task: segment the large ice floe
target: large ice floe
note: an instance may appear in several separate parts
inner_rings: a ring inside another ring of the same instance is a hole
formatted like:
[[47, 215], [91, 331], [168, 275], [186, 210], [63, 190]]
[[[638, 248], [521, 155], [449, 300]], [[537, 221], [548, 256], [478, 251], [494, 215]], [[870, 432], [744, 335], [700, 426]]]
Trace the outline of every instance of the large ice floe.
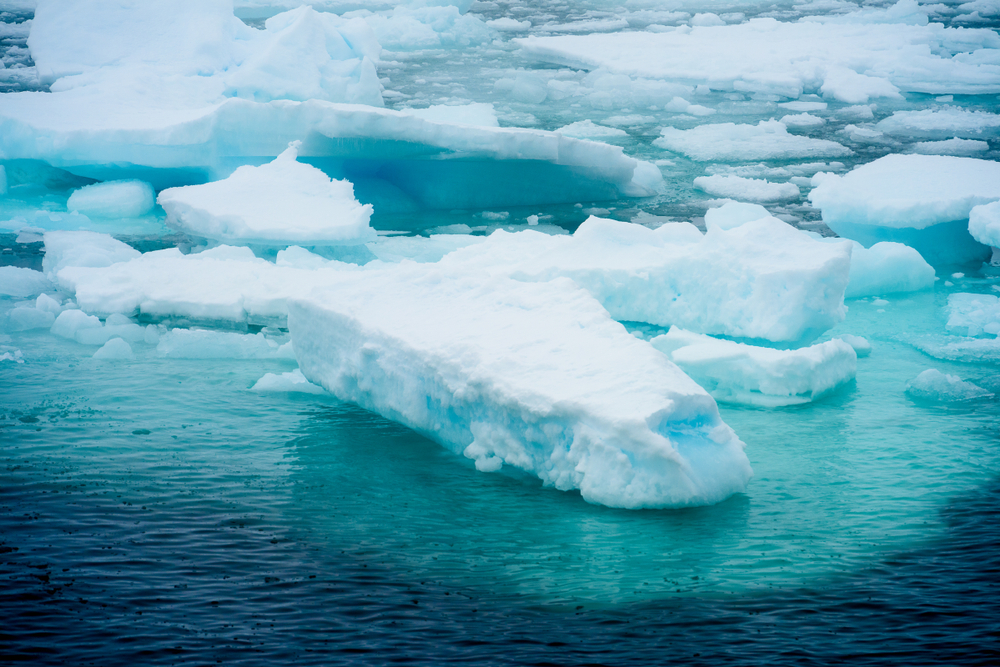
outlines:
[[990, 249], [969, 234], [969, 215], [975, 206], [1000, 200], [1000, 163], [979, 159], [930, 155], [889, 155], [857, 168], [843, 176], [826, 173], [817, 174], [813, 179], [815, 187], [808, 196], [813, 204], [822, 210], [823, 221], [837, 233], [868, 246], [880, 241], [897, 241], [916, 248], [924, 258], [933, 264], [959, 263], [990, 258]]
[[991, 29], [944, 28], [941, 24], [929, 24], [927, 15], [915, 0], [902, 0], [877, 17], [864, 10], [833, 20], [817, 18], [797, 22], [781, 22], [771, 18], [759, 18], [735, 25], [697, 25], [665, 30], [582, 35], [532, 36], [516, 41], [525, 53], [543, 61], [587, 69], [599, 69], [651, 79], [710, 85], [714, 88], [796, 97], [807, 91], [854, 105], [878, 98], [900, 98], [902, 92], [989, 94], [1000, 92], [1000, 69], [989, 49], [1000, 48], [1000, 37]]
[[632, 337], [589, 294], [564, 278], [529, 284], [501, 276], [489, 277], [404, 266], [385, 273], [374, 272], [348, 290], [329, 287], [289, 302], [289, 322], [295, 353], [305, 377], [339, 396], [405, 424], [475, 461], [478, 470], [493, 471], [506, 464], [538, 476], [545, 484], [560, 489], [579, 489], [585, 499], [611, 506], [635, 508], [691, 505], [716, 502], [744, 488], [751, 473], [741, 442], [722, 421], [710, 396], [648, 343]]

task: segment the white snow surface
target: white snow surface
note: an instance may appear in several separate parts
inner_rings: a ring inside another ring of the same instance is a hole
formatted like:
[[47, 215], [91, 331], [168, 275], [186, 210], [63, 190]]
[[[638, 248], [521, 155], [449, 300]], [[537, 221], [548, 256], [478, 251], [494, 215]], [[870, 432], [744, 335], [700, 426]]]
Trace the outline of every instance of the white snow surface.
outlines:
[[964, 139], [956, 137], [948, 140], [918, 142], [911, 145], [910, 150], [915, 153], [933, 155], [975, 156], [989, 150], [989, 143], [985, 141], [972, 139]]
[[928, 369], [921, 373], [907, 384], [905, 390], [911, 397], [927, 401], [946, 403], [955, 403], [983, 399], [993, 397], [992, 393], [970, 382], [964, 381], [957, 376], [942, 373], [936, 369]]
[[969, 232], [978, 242], [1000, 249], [1000, 200], [992, 203], [979, 205], [972, 208], [969, 215]]
[[968, 219], [973, 206], [1000, 200], [1000, 163], [971, 158], [931, 155], [906, 155], [892, 154], [860, 166], [842, 176], [828, 173], [817, 174], [812, 180], [815, 186], [808, 196], [814, 205], [821, 208], [824, 222], [834, 227], [839, 222], [859, 223], [881, 227], [923, 229], [942, 222]]
[[258, 167], [242, 166], [226, 179], [206, 184], [167, 189], [161, 192], [157, 200], [167, 213], [167, 224], [190, 234], [227, 243], [277, 245], [355, 245], [374, 240], [377, 236], [369, 224], [373, 207], [369, 204], [362, 205], [355, 199], [353, 185], [346, 180], [331, 179], [318, 168], [296, 161], [298, 142], [294, 143], [272, 162]]
[[897, 111], [875, 125], [878, 130], [890, 135], [912, 138], [942, 140], [951, 138], [984, 139], [1000, 137], [1000, 114], [985, 111], [971, 110], [955, 107], [945, 107], [938, 109], [906, 110]]
[[798, 349], [782, 350], [755, 346], [711, 337], [672, 327], [667, 333], [653, 338], [650, 342], [720, 401], [772, 407], [806, 403], [826, 395], [855, 378], [857, 356], [852, 346], [845, 341], [837, 339]]
[[495, 471], [505, 464], [538, 476], [544, 484], [562, 490], [579, 489], [584, 500], [620, 508], [673, 507], [714, 503], [744, 489], [752, 473], [741, 442], [722, 421], [712, 398], [650, 345], [628, 334], [589, 294], [564, 278], [528, 284], [502, 276], [473, 275], [403, 264], [390, 271], [370, 275], [351, 290], [327, 288], [289, 302], [289, 329], [303, 376], [339, 397], [406, 425], [475, 461], [479, 471]]
[[685, 130], [669, 127], [661, 130], [661, 136], [652, 142], [658, 147], [684, 154], [698, 161], [753, 161], [777, 159], [798, 159], [846, 156], [852, 154], [851, 150], [837, 142], [790, 134], [785, 125], [776, 120], [760, 121], [757, 125], [732, 123], [708, 124]]
[[986, 50], [1000, 48], [1000, 36], [988, 29], [945, 28], [940, 24], [927, 24], [926, 12], [922, 14], [922, 25], [913, 25], [912, 16], [921, 12], [915, 0], [902, 0], [895, 18], [856, 14], [851, 22], [781, 22], [771, 18], [758, 18], [736, 25], [699, 26], [662, 32], [618, 32], [610, 34], [535, 36], [514, 40], [529, 56], [551, 63], [670, 81], [711, 85], [716, 88], [797, 97], [804, 92], [817, 92], [844, 103], [857, 104], [879, 97], [898, 98], [901, 92], [994, 94], [1000, 92], [1000, 68]]
[[155, 194], [150, 184], [139, 180], [120, 180], [94, 184], [77, 189], [70, 195], [67, 205], [68, 211], [81, 213], [90, 217], [118, 218], [127, 217], [136, 217], [149, 213], [155, 205]]

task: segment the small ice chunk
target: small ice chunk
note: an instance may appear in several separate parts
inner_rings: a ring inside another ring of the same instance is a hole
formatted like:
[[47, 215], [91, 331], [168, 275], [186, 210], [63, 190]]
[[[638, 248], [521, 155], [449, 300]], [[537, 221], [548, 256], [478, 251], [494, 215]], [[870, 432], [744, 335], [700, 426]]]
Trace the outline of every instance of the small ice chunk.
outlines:
[[786, 127], [801, 128], [809, 128], [818, 127], [823, 125], [827, 122], [822, 118], [804, 112], [799, 114], [783, 116], [780, 120]]
[[955, 137], [949, 140], [918, 142], [911, 146], [911, 151], [918, 154], [937, 155], [974, 156], [989, 150], [989, 142], [971, 139], [963, 139]]
[[7, 329], [11, 331], [23, 331], [37, 329], [47, 329], [51, 328], [56, 319], [53, 313], [34, 308], [20, 307], [16, 307], [7, 313]]
[[53, 285], [44, 273], [26, 268], [10, 266], [0, 266], [0, 296], [6, 296], [23, 298], [38, 294], [43, 291], [52, 289]]
[[259, 167], [242, 166], [226, 179], [206, 184], [166, 189], [160, 193], [158, 201], [167, 212], [169, 225], [194, 235], [229, 243], [275, 245], [355, 245], [374, 240], [378, 237], [368, 223], [373, 209], [370, 204], [362, 205], [355, 199], [353, 185], [345, 180], [332, 180], [318, 168], [296, 161], [299, 142], [294, 143], [272, 162]]
[[755, 179], [736, 176], [717, 175], [703, 176], [694, 179], [694, 186], [714, 196], [730, 198], [737, 200], [753, 202], [774, 202], [796, 200], [801, 196], [799, 188], [791, 183], [773, 183], [765, 179]]
[[101, 360], [113, 360], [132, 359], [134, 356], [131, 346], [126, 341], [121, 338], [112, 338], [93, 354], [93, 358]]
[[80, 310], [65, 310], [56, 318], [50, 329], [53, 334], [70, 339], [75, 339], [78, 333], [85, 330], [98, 329], [102, 329], [102, 323], [98, 317], [89, 315]]
[[1000, 248], [1000, 200], [994, 202], [977, 206], [971, 209], [969, 216], [969, 232], [977, 241], [994, 248]]
[[323, 388], [308, 381], [303, 375], [299, 368], [292, 371], [279, 374], [267, 373], [256, 382], [250, 390], [263, 393], [273, 393], [286, 392], [312, 394], [325, 394], [326, 392]]
[[858, 358], [861, 358], [869, 356], [872, 350], [872, 346], [870, 342], [863, 337], [850, 334], [843, 334], [836, 337], [845, 342], [855, 350]]
[[919, 291], [932, 288], [936, 278], [934, 268], [925, 261], [918, 251], [911, 247], [900, 243], [890, 242], [880, 242], [866, 249], [860, 243], [853, 242], [850, 277], [845, 297], [852, 298], [894, 293]]
[[63, 306], [55, 299], [45, 294], [40, 294], [36, 299], [36, 303], [35, 307], [37, 310], [51, 313], [55, 316], [62, 312]]
[[68, 211], [81, 213], [90, 217], [109, 218], [124, 218], [141, 216], [150, 212], [155, 205], [155, 194], [151, 184], [138, 180], [119, 180], [99, 183], [83, 187], [75, 191], [70, 195], [67, 205]]
[[836, 142], [790, 134], [785, 125], [776, 120], [761, 121], [756, 125], [728, 123], [702, 125], [686, 130], [668, 127], [661, 130], [661, 136], [652, 142], [658, 147], [675, 152], [682, 153], [698, 161], [739, 161], [838, 157], [852, 154], [851, 150]]
[[913, 398], [921, 400], [942, 403], [956, 403], [984, 399], [994, 397], [992, 393], [970, 382], [961, 380], [958, 376], [942, 373], [935, 369], [929, 369], [924, 371], [906, 385], [905, 392]]
[[555, 132], [564, 136], [581, 139], [602, 140], [621, 138], [629, 136], [627, 132], [621, 129], [597, 124], [588, 119], [575, 122], [555, 130]]
[[707, 12], [705, 13], [698, 13], [694, 15], [690, 21], [690, 26], [721, 26], [726, 25], [726, 22], [715, 13]]
[[175, 359], [257, 359], [294, 358], [291, 350], [266, 337], [262, 333], [252, 334], [207, 330], [181, 329], [173, 329], [160, 336], [156, 351], [162, 356]]
[[772, 217], [762, 205], [733, 201], [724, 204], [720, 207], [709, 209], [705, 215], [705, 222], [706, 228], [716, 228], [725, 230], [732, 229], [745, 223]]
[[717, 400], [770, 407], [807, 403], [826, 395], [855, 378], [857, 353], [850, 344], [841, 340], [833, 340], [800, 349], [782, 350], [755, 346], [714, 338], [673, 327], [666, 334], [655, 337], [650, 342], [712, 394]]
[[25, 363], [22, 351], [8, 346], [0, 345], [0, 362], [5, 361], [11, 361], [20, 364]]
[[941, 335], [943, 336], [926, 336], [910, 341], [913, 346], [926, 354], [935, 358], [966, 363], [981, 364], [1000, 364], [1000, 338], [975, 338]]
[[805, 115], [813, 111], [823, 111], [827, 109], [829, 105], [825, 102], [819, 101], [797, 100], [778, 104], [779, 107], [792, 111], [801, 112]]

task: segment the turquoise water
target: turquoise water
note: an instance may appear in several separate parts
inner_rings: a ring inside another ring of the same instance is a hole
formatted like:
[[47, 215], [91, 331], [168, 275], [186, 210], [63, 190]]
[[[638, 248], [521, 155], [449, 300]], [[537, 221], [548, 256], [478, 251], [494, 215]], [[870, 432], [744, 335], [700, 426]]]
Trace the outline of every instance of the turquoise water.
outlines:
[[[918, 404], [904, 394], [905, 383], [930, 366], [988, 386], [1000, 369], [942, 362], [927, 357], [905, 342], [906, 337], [943, 331], [946, 287], [937, 291], [887, 299], [851, 301], [849, 318], [832, 332], [865, 335], [875, 347], [870, 357], [859, 360], [858, 381], [815, 404], [772, 410], [721, 405], [723, 417], [745, 441], [755, 475], [747, 491], [713, 507], [669, 511], [621, 511], [587, 504], [575, 493], [557, 492], [522, 474], [479, 474], [470, 462], [396, 424], [329, 397], [255, 393], [247, 390], [262, 374], [293, 369], [294, 361], [162, 360], [151, 347], [137, 344], [135, 362], [100, 362], [88, 358], [94, 350], [41, 332], [16, 334], [6, 343], [22, 350], [26, 362], [0, 364], [0, 382], [6, 389], [0, 435], [4, 488], [63, 495], [69, 513], [77, 501], [124, 503], [139, 521], [163, 509], [196, 502], [221, 525], [268, 527], [278, 540], [302, 540], [326, 550], [348, 552], [410, 581], [432, 581], [482, 596], [556, 608], [691, 596], [727, 596], [810, 585], [867, 568], [892, 553], [932, 543], [943, 528], [936, 511], [950, 499], [995, 478], [1000, 467], [996, 400], [957, 406]], [[969, 277], [950, 289], [982, 291], [991, 280]]]

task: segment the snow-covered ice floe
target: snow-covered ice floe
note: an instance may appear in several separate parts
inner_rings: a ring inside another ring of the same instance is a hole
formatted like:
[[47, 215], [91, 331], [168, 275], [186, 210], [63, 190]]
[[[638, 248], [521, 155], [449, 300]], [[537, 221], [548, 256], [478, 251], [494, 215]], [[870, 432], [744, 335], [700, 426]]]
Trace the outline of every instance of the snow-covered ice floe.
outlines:
[[760, 121], [757, 125], [728, 123], [702, 125], [686, 130], [669, 127], [661, 130], [661, 136], [653, 142], [656, 146], [685, 155], [699, 161], [755, 161], [777, 159], [800, 159], [830, 157], [840, 157], [852, 154], [850, 149], [834, 141], [813, 138], [789, 133], [785, 125], [776, 120]]
[[666, 355], [719, 401], [774, 407], [806, 403], [831, 393], [855, 378], [858, 356], [852, 346], [843, 340], [835, 339], [800, 349], [782, 350], [755, 346], [714, 338], [673, 327], [667, 333], [653, 338], [651, 344]]
[[289, 329], [303, 376], [337, 396], [404, 424], [475, 461], [479, 471], [495, 471], [506, 465], [529, 472], [557, 490], [579, 489], [585, 500], [616, 507], [673, 507], [714, 503], [743, 490], [752, 473], [741, 442], [721, 419], [713, 398], [650, 345], [628, 334], [591, 295], [564, 278], [528, 284], [502, 276], [470, 275], [409, 264], [366, 276], [351, 289], [325, 288], [289, 302]]
[[1000, 36], [990, 29], [945, 28], [940, 24], [928, 24], [928, 17], [915, 0], [903, 0], [877, 16], [863, 10], [839, 19], [814, 17], [800, 22], [781, 22], [771, 18], [758, 18], [736, 25], [699, 25], [660, 32], [619, 32], [607, 34], [536, 36], [515, 40], [525, 53], [545, 62], [647, 78], [695, 84], [709, 84], [714, 88], [796, 97], [805, 92], [815, 92], [839, 101], [857, 105], [875, 98], [899, 98], [901, 92], [992, 94], [1000, 92], [1000, 70], [988, 50], [1000, 48]]
[[963, 336], [975, 337], [985, 334], [995, 336], [1000, 335], [1000, 297], [988, 294], [957, 293], [949, 295], [947, 308], [948, 316], [946, 327], [949, 332]]
[[808, 198], [822, 210], [823, 221], [838, 234], [869, 246], [879, 241], [897, 241], [916, 248], [926, 260], [935, 265], [966, 262], [990, 258], [990, 249], [971, 236], [968, 229], [970, 214], [975, 206], [1000, 200], [1000, 163], [970, 158], [929, 155], [889, 155], [857, 168], [843, 176], [821, 172], [813, 177], [814, 188]]
[[260, 167], [242, 166], [226, 179], [206, 184], [167, 189], [161, 192], [157, 200], [167, 213], [167, 224], [193, 235], [229, 243], [275, 245], [356, 245], [374, 240], [377, 235], [369, 225], [372, 209], [370, 204], [362, 205], [354, 197], [353, 185], [345, 180], [332, 180], [318, 168], [296, 161], [298, 141], [271, 162]]
[[[728, 230], [712, 227], [704, 235], [688, 223], [671, 223], [654, 230], [634, 224], [592, 217], [571, 236], [552, 236], [530, 230], [513, 233], [498, 230], [487, 238], [448, 253], [438, 263], [444, 268], [469, 275], [480, 272], [512, 277], [521, 282], [542, 282], [566, 276], [591, 293], [616, 319], [682, 327], [700, 332], [777, 341], [797, 341], [818, 335], [841, 321], [846, 313], [843, 300], [850, 272], [850, 242], [822, 242], [770, 216]], [[363, 266], [325, 260], [298, 248], [279, 252], [276, 263], [255, 257], [250, 249], [222, 246], [187, 256], [175, 248], [152, 252], [108, 267], [66, 266], [55, 275], [60, 285], [75, 294], [80, 307], [92, 313], [139, 313], [151, 317], [178, 317], [209, 321], [280, 323], [286, 315], [286, 300], [332, 281], [352, 280], [359, 284], [386, 265], [382, 261]]]

